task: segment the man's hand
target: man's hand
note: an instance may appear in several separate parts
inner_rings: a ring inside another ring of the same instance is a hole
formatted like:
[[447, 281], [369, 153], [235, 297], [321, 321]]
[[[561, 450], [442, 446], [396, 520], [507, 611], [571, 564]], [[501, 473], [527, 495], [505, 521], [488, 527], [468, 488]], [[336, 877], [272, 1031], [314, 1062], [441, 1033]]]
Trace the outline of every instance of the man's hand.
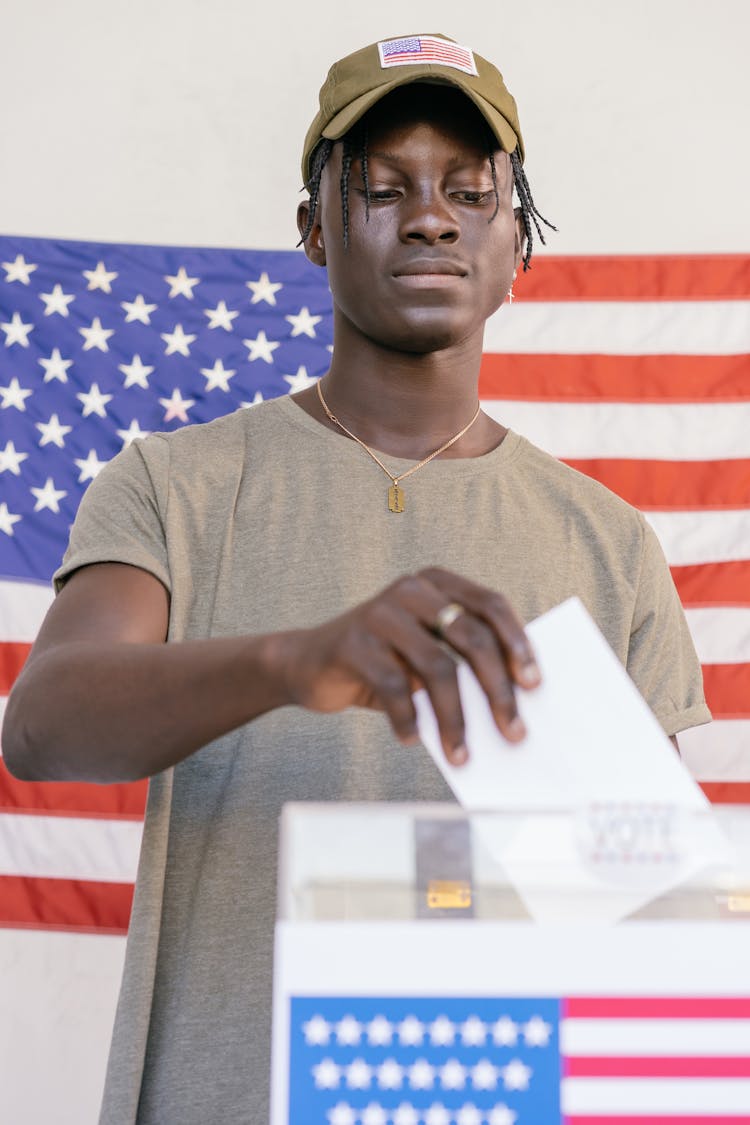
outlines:
[[416, 717], [411, 695], [417, 688], [426, 687], [437, 719], [446, 756], [454, 764], [462, 764], [467, 756], [455, 661], [445, 643], [470, 664], [486, 694], [499, 730], [510, 740], [519, 741], [526, 733], [516, 705], [514, 687], [532, 688], [539, 683], [539, 673], [529, 641], [517, 617], [503, 596], [444, 569], [430, 568], [415, 575], [403, 577], [365, 603], [319, 627], [288, 634], [283, 645], [286, 683], [290, 701], [312, 710], [334, 713], [354, 705], [385, 711], [399, 740], [406, 744], [416, 740]]

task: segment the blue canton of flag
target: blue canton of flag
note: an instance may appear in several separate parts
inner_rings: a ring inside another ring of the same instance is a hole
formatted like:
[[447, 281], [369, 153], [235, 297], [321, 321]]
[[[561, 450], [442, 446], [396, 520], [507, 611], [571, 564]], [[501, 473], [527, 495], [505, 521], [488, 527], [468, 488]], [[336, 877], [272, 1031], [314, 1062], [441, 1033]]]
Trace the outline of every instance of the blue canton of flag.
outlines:
[[173, 248], [0, 237], [0, 577], [48, 580], [61, 559], [81, 494], [103, 465], [134, 439], [204, 421], [307, 386], [328, 369], [332, 339], [331, 299], [325, 271], [311, 266], [302, 253]]
[[411, 53], [419, 54], [421, 50], [421, 40], [417, 37], [394, 40], [383, 43], [383, 54], [387, 57], [391, 55]]
[[561, 1067], [559, 1047], [560, 1001], [555, 999], [417, 998], [296, 998], [291, 999], [289, 1125], [540, 1125], [554, 1125], [561, 1121], [560, 1098]]

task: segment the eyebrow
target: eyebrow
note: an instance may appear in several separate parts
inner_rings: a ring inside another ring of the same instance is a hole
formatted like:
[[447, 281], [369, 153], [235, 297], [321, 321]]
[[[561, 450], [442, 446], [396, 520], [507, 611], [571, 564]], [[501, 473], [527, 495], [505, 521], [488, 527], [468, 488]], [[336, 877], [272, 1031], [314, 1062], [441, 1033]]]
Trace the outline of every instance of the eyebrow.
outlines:
[[[378, 158], [393, 164], [398, 165], [402, 162], [402, 158], [398, 154], [376, 149], [368, 149], [368, 159], [373, 158]], [[470, 162], [459, 156], [456, 156], [449, 161], [449, 166], [454, 167], [460, 167]], [[489, 153], [484, 153], [480, 156], [483, 161], [489, 159]]]

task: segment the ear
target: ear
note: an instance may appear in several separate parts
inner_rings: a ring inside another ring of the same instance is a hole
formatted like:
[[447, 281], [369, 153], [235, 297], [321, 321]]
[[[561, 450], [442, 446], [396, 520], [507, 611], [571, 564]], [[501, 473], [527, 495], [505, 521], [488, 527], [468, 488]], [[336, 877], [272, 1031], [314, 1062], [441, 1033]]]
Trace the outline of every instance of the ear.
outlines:
[[[305, 254], [312, 263], [322, 267], [326, 266], [326, 258], [322, 228], [319, 222], [320, 210], [320, 203], [318, 202], [315, 218], [311, 229], [304, 243]], [[299, 204], [297, 212], [297, 225], [301, 238], [307, 227], [310, 213], [310, 200], [308, 199]]]
[[514, 270], [517, 271], [522, 261], [526, 246], [527, 239], [524, 221], [521, 207], [514, 208], [515, 220], [515, 240], [514, 263]]

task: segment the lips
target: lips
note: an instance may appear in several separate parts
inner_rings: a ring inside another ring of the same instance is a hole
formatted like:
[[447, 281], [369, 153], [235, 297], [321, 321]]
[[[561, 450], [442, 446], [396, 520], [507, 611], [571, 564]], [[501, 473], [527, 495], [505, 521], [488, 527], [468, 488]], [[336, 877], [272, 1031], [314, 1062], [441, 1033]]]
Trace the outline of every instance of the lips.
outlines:
[[464, 277], [468, 272], [461, 263], [445, 258], [423, 258], [411, 260], [395, 270], [392, 276], [399, 277], [412, 277], [428, 275], [435, 276], [451, 276]]

